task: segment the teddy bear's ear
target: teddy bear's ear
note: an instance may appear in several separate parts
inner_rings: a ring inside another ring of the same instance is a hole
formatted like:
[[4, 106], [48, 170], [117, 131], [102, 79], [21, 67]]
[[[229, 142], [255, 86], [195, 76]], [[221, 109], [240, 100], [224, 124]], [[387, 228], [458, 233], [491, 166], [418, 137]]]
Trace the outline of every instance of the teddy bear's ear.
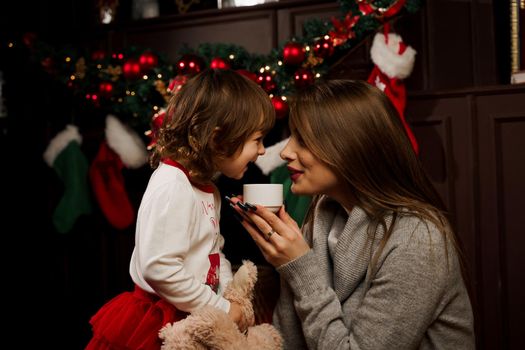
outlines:
[[242, 264], [233, 277], [230, 287], [238, 291], [238, 292], [246, 297], [251, 296], [257, 279], [257, 268], [252, 262], [248, 260], [244, 260]]

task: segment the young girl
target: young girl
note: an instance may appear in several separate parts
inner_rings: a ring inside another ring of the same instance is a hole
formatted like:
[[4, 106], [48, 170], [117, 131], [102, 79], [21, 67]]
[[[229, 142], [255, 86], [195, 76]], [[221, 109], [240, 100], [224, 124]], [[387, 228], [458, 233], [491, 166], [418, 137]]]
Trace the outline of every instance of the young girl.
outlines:
[[160, 349], [158, 331], [167, 323], [183, 319], [186, 314], [206, 305], [212, 305], [227, 312], [242, 330], [247, 326], [241, 318], [240, 306], [229, 302], [220, 295], [232, 276], [231, 267], [221, 251], [224, 242], [219, 230], [220, 196], [211, 179], [219, 172], [231, 178], [241, 179], [249, 164], [265, 152], [262, 139], [274, 124], [274, 110], [267, 95], [258, 85], [233, 71], [223, 70], [206, 70], [188, 81], [172, 100], [158, 137], [157, 145], [151, 159], [152, 166], [157, 169], [152, 174], [139, 209], [136, 227], [135, 247], [131, 258], [130, 273], [135, 285], [135, 291], [122, 293], [104, 305], [90, 321], [94, 335], [86, 349]]
[[473, 317], [469, 298], [462, 274], [462, 265], [457, 240], [444, 215], [444, 207], [414, 152], [394, 107], [381, 91], [361, 81], [331, 81], [302, 91], [292, 104], [290, 118], [291, 138], [280, 155], [288, 162], [293, 194], [316, 195], [301, 231], [283, 208], [275, 215], [261, 206], [240, 203], [238, 212], [246, 215], [243, 224], [262, 251], [267, 260], [277, 268], [281, 278], [281, 291], [274, 315], [274, 323], [284, 336], [285, 349], [474, 349]]

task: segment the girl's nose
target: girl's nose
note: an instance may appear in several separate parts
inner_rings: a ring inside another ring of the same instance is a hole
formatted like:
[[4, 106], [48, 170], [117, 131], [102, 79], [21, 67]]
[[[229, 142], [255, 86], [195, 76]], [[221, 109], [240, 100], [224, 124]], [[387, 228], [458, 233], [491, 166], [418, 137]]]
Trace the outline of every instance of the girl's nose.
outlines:
[[263, 144], [261, 142], [261, 144], [258, 149], [258, 155], [264, 155], [266, 151], [266, 150]]

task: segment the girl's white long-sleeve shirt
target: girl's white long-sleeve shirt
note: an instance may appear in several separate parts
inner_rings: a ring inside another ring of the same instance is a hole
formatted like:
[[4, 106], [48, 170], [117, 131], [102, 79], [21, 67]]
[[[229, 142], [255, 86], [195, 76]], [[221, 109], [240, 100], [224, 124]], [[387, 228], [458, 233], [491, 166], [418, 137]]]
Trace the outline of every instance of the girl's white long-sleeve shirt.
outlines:
[[228, 312], [231, 304], [220, 295], [232, 277], [231, 265], [221, 252], [224, 242], [219, 230], [220, 197], [216, 188], [212, 186], [200, 186], [191, 183], [184, 168], [177, 163], [170, 165], [161, 163], [151, 176], [138, 212], [134, 250], [131, 258], [130, 271], [132, 279], [140, 288], [163, 298], [182, 311], [191, 312], [205, 305], [212, 305]]

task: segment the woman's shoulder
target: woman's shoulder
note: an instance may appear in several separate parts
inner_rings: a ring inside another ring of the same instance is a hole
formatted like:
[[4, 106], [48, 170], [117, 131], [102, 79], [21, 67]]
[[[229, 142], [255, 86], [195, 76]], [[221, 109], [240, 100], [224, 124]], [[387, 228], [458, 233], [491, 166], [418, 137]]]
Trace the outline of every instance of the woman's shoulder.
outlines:
[[447, 271], [449, 267], [457, 265], [457, 254], [455, 245], [450, 236], [450, 230], [447, 225], [442, 228], [438, 227], [435, 223], [408, 212], [405, 212], [399, 216], [385, 247], [385, 254], [392, 253], [403, 257], [419, 264], [423, 264], [427, 263], [434, 268], [440, 266]]
[[435, 244], [445, 244], [445, 235], [443, 230], [449, 230], [449, 227], [445, 224], [441, 229], [433, 221], [424, 218], [414, 213], [407, 211], [403, 211], [398, 216], [395, 225], [392, 229], [392, 233], [390, 239], [395, 242], [404, 246], [408, 246], [422, 244], [426, 245]]

